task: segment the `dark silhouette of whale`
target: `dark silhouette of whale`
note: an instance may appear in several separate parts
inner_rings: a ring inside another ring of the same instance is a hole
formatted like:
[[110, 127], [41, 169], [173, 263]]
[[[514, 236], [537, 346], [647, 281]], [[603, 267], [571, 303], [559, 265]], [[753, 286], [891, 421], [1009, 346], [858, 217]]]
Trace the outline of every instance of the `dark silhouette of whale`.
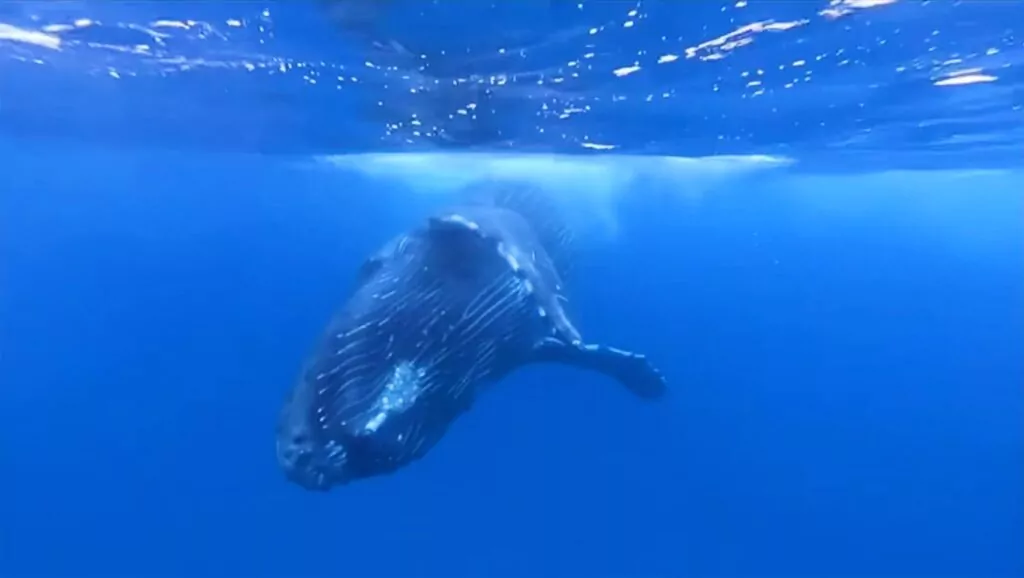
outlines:
[[481, 388], [530, 363], [555, 362], [602, 373], [616, 380], [640, 397], [654, 399], [666, 393], [665, 381], [642, 355], [583, 341], [565, 311], [562, 278], [570, 270], [572, 238], [557, 213], [541, 193], [514, 183], [483, 183], [461, 204], [435, 214], [415, 229], [396, 237], [364, 262], [349, 300], [332, 322], [283, 406], [277, 428], [277, 461], [290, 480], [309, 489], [324, 490], [359, 479], [388, 474], [422, 457], [439, 441], [455, 418], [469, 409]]

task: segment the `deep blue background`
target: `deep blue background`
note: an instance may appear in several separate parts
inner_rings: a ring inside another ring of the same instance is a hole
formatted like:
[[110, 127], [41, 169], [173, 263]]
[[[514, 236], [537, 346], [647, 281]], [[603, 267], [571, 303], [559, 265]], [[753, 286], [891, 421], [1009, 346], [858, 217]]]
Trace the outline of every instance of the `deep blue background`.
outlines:
[[280, 401], [327, 318], [340, 302], [363, 255], [438, 200], [348, 174], [314, 171], [266, 157], [129, 152], [3, 142], [4, 186], [0, 201], [0, 575], [90, 575], [467, 576], [471, 575], [1018, 576], [1024, 574], [1024, 440], [1024, 207], [1020, 173], [894, 173], [854, 176], [778, 175], [712, 191], [697, 202], [631, 189], [618, 198], [619, 239], [583, 254], [572, 304], [586, 336], [648, 353], [672, 383], [670, 400], [642, 403], [606, 380], [560, 368], [531, 368], [492, 390], [427, 458], [401, 473], [322, 495], [287, 484], [273, 462], [273, 426]]

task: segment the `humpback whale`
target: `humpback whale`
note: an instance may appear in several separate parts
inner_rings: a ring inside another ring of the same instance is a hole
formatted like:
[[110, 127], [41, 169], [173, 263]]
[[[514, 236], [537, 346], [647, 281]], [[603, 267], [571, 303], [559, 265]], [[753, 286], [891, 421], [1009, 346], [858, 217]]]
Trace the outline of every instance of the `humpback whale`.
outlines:
[[424, 456], [443, 437], [452, 422], [471, 407], [478, 393], [522, 366], [535, 363], [560, 363], [610, 376], [642, 399], [657, 399], [667, 391], [664, 378], [643, 355], [584, 340], [567, 313], [564, 280], [572, 266], [572, 234], [544, 194], [521, 184], [487, 182], [471, 187], [461, 202], [434, 213], [413, 228], [395, 237], [364, 261], [357, 275], [354, 288], [303, 367], [280, 412], [276, 432], [277, 461], [288, 479], [307, 489], [324, 491], [358, 480], [391, 473]]

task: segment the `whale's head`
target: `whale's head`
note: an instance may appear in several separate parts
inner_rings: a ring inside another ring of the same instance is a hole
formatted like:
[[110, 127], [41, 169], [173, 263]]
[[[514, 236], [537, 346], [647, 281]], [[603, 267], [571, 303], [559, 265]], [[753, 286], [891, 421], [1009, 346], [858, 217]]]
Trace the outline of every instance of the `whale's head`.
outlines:
[[440, 387], [438, 359], [443, 359], [446, 350], [430, 329], [439, 317], [419, 308], [430, 298], [410, 294], [407, 288], [368, 285], [358, 288], [329, 326], [315, 353], [311, 356], [280, 412], [276, 435], [277, 460], [288, 479], [308, 489], [323, 490], [392, 471], [421, 455], [431, 444], [431, 400], [436, 403]]
[[277, 461], [290, 480], [308, 489], [322, 490], [393, 471], [423, 456], [442, 436], [455, 417], [469, 407], [478, 384], [499, 375], [511, 352], [529, 351], [552, 324], [555, 274], [543, 277], [538, 273], [545, 262], [543, 247], [521, 217], [499, 208], [475, 206], [431, 218], [422, 226], [394, 239], [364, 262], [351, 295], [330, 325], [283, 407], [277, 427]]
[[425, 265], [415, 237], [401, 236], [367, 259], [358, 275], [355, 289], [331, 323], [286, 400], [277, 423], [276, 447], [278, 464], [290, 480], [308, 489], [325, 490], [363, 478], [389, 473], [423, 455], [439, 438], [454, 407], [466, 391], [449, 388], [460, 365], [457, 343], [449, 330], [451, 316], [457, 313], [450, 291], [442, 291], [443, 276]]
[[[307, 373], [295, 388], [282, 410], [277, 424], [276, 449], [278, 463], [288, 479], [308, 489], [325, 490], [360, 479], [389, 473], [419, 456], [431, 445], [428, 433], [421, 430], [424, 423], [422, 402], [427, 384], [427, 372], [408, 361], [388, 362], [387, 357], [379, 357], [377, 362], [366, 363], [367, 373], [352, 375], [334, 383], [323, 377], [327, 372], [317, 369], [315, 374]], [[347, 361], [339, 360], [337, 367], [344, 367]], [[353, 353], [349, 365], [358, 353]]]
[[307, 489], [325, 491], [336, 485], [343, 485], [354, 479], [347, 448], [330, 440], [317, 425], [310, 388], [304, 383], [300, 383], [293, 390], [279, 416], [276, 435], [276, 455], [279, 466], [289, 480]]

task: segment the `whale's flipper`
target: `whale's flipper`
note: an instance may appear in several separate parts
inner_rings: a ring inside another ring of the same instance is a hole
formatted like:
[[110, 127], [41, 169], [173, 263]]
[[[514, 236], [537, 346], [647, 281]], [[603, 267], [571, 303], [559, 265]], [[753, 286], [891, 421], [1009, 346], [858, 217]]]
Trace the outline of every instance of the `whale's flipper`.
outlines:
[[545, 338], [536, 345], [535, 354], [535, 361], [562, 363], [584, 369], [599, 372], [618, 381], [637, 396], [647, 399], [661, 398], [667, 391], [665, 380], [658, 370], [653, 367], [643, 355], [597, 344], [586, 344], [581, 342], [567, 343], [555, 338]]

